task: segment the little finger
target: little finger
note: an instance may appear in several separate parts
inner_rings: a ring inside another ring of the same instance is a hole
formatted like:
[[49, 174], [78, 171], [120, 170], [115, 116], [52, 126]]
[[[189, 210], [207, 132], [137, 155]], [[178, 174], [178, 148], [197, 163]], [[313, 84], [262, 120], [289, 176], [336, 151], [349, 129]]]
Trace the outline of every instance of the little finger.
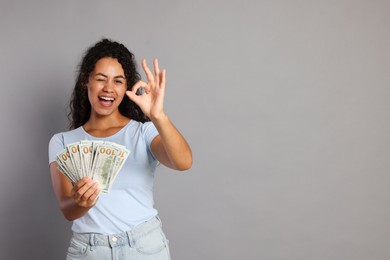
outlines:
[[77, 202], [78, 201], [84, 200], [83, 197], [85, 193], [91, 186], [94, 183], [91, 179], [90, 181], [86, 183], [81, 187], [77, 189], [77, 186], [74, 187], [74, 198]]
[[92, 181], [90, 177], [86, 176], [88, 177], [85, 177], [79, 181], [74, 185], [73, 189], [75, 192], [82, 188], [85, 185]]
[[89, 201], [91, 205], [94, 205], [96, 202], [100, 194], [100, 188], [98, 187], [94, 192], [88, 199], [88, 203]]

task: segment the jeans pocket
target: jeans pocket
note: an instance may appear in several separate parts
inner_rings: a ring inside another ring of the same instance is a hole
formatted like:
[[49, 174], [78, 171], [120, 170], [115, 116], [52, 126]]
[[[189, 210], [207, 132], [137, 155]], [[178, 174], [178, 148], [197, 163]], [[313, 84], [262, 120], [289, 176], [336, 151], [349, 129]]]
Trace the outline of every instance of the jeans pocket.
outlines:
[[168, 240], [166, 239], [164, 234], [161, 228], [160, 227], [155, 229], [143, 236], [138, 238], [135, 243], [135, 247], [136, 249], [140, 254], [149, 255], [155, 254], [160, 252], [164, 249], [168, 247]]
[[66, 259], [81, 259], [87, 255], [89, 245], [86, 244], [73, 238], [72, 238], [70, 242], [70, 246], [69, 246], [67, 254], [68, 258]]

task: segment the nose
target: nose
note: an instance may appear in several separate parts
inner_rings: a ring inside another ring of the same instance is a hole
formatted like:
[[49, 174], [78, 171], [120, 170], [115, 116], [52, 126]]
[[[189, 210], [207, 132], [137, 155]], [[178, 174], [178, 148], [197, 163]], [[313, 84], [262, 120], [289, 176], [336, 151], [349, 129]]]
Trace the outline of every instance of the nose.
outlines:
[[103, 91], [111, 93], [109, 92], [113, 92], [114, 85], [112, 81], [111, 80], [107, 80], [104, 85]]

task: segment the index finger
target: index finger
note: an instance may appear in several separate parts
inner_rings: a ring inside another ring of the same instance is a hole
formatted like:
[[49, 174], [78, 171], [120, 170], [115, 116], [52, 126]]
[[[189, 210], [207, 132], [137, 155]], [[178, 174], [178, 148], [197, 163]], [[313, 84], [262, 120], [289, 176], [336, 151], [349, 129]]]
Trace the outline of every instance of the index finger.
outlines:
[[78, 190], [85, 185], [91, 182], [93, 180], [88, 176], [86, 177], [85, 177], [79, 181], [74, 185], [73, 190]]
[[144, 60], [143, 58], [141, 63], [144, 71], [147, 78], [148, 82], [154, 82], [154, 78], [153, 74], [147, 65], [145, 58]]

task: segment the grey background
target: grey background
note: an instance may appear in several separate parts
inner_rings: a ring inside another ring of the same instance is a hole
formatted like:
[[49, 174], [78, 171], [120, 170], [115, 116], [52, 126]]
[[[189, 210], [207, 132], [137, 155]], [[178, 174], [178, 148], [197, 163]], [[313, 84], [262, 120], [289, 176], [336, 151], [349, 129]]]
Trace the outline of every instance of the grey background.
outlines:
[[64, 259], [70, 234], [70, 224], [61, 215], [52, 190], [47, 163], [47, 144], [52, 134], [64, 130], [67, 124], [65, 111], [73, 86], [77, 65], [85, 49], [104, 36], [122, 42], [136, 54], [137, 59], [159, 57], [161, 65], [167, 69], [168, 83], [166, 102], [167, 113], [190, 142], [194, 155], [194, 166], [188, 173], [179, 173], [161, 167], [156, 181], [155, 200], [170, 241], [173, 259], [282, 259], [295, 260], [324, 259], [382, 260], [390, 259], [389, 159], [390, 105], [390, 6], [389, 1], [286, 1], [186, 1], [3, 1], [0, 7], [1, 146], [0, 205], [0, 259]]

